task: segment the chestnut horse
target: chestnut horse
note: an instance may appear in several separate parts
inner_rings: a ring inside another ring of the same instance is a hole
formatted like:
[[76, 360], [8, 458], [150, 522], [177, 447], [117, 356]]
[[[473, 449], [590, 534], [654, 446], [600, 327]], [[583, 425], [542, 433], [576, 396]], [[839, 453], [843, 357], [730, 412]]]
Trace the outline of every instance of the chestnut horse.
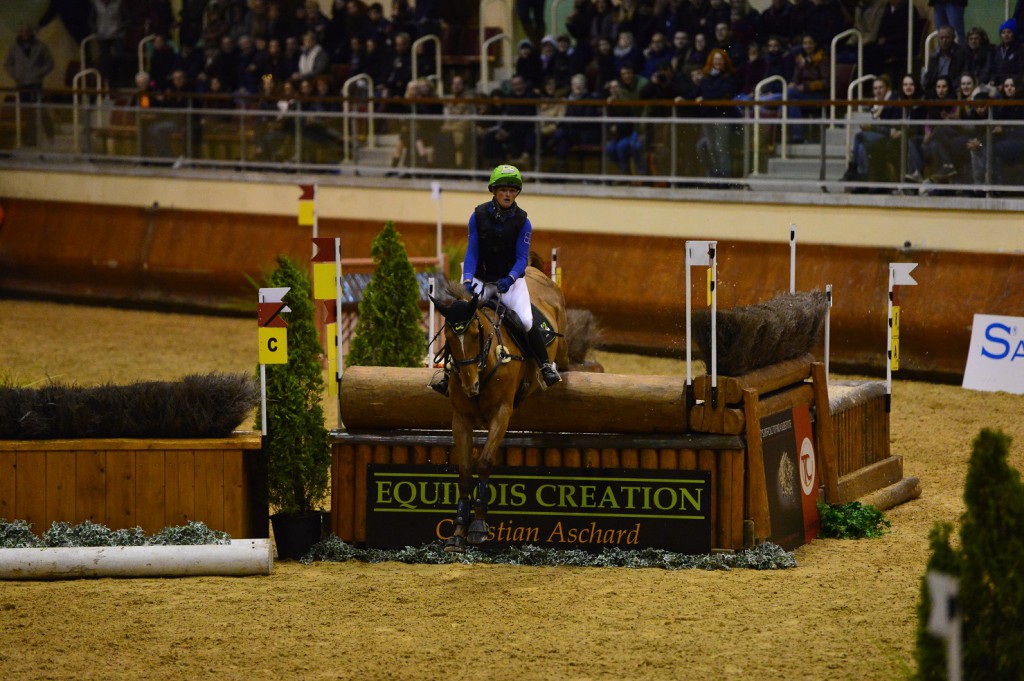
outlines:
[[[502, 442], [522, 385], [521, 401], [543, 383], [537, 366], [527, 347], [520, 347], [513, 338], [504, 319], [505, 307], [498, 304], [497, 309], [481, 306], [478, 296], [468, 297], [464, 292], [449, 291], [458, 298], [446, 305], [434, 299], [437, 309], [445, 318], [444, 334], [452, 362], [450, 396], [453, 412], [453, 460], [459, 471], [459, 496], [453, 536], [446, 541], [445, 551], [462, 553], [467, 543], [477, 545], [488, 540], [489, 530], [486, 520], [489, 478], [496, 453]], [[565, 333], [566, 315], [563, 295], [558, 286], [532, 264], [524, 273], [533, 306], [542, 311], [557, 334]], [[557, 335], [548, 348], [549, 355], [562, 370], [568, 366], [568, 346], [563, 335]], [[474, 462], [473, 457], [473, 432], [476, 427], [486, 427], [487, 439]], [[474, 470], [477, 476], [476, 496], [473, 500]], [[533, 323], [541, 323], [537, 316]]]

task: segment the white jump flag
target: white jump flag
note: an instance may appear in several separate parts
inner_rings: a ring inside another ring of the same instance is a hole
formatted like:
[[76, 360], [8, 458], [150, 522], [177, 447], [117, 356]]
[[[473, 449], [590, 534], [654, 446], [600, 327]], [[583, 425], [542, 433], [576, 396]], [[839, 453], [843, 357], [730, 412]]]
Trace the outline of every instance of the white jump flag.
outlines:
[[259, 329], [259, 354], [261, 389], [261, 414], [262, 436], [267, 436], [266, 363], [287, 363], [287, 326], [281, 315], [291, 311], [283, 302], [284, 297], [290, 291], [290, 287], [268, 287], [259, 289], [259, 301], [257, 310]]
[[910, 272], [917, 267], [917, 263], [890, 263], [889, 268], [888, 297], [888, 306], [886, 380], [886, 412], [891, 411], [891, 385], [892, 371], [899, 369], [899, 329], [900, 309], [899, 305], [894, 305], [894, 287], [901, 285], [917, 285], [916, 281], [910, 276]]
[[692, 303], [692, 293], [690, 268], [694, 266], [701, 266], [710, 267], [708, 281], [710, 304], [712, 309], [711, 324], [711, 365], [713, 396], [716, 392], [717, 386], [716, 342], [716, 313], [714, 284], [715, 278], [715, 254], [717, 247], [717, 241], [687, 241], [685, 261], [686, 314], [686, 381], [687, 401], [688, 405], [693, 402], [692, 381], [692, 323], [691, 319]]

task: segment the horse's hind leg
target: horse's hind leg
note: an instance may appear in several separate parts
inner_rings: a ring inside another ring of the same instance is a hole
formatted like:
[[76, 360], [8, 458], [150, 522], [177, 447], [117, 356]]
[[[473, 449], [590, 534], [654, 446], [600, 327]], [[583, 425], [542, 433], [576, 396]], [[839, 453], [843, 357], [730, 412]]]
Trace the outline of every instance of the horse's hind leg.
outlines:
[[478, 545], [484, 543], [489, 537], [490, 530], [486, 521], [487, 509], [487, 503], [489, 494], [488, 483], [488, 476], [481, 475], [478, 480], [476, 497], [473, 502], [474, 516], [470, 524], [466, 540], [470, 545]]
[[453, 418], [453, 462], [457, 465], [459, 472], [459, 497], [452, 536], [447, 539], [444, 546], [445, 552], [456, 553], [461, 553], [465, 550], [467, 541], [466, 536], [471, 523], [472, 472], [471, 462], [472, 442], [472, 423], [456, 414]]

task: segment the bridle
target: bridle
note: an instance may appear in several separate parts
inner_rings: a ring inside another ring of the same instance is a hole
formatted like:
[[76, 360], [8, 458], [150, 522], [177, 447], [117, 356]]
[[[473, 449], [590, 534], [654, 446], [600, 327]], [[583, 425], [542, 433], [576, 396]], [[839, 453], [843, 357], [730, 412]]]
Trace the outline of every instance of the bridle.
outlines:
[[[479, 346], [476, 356], [458, 360], [452, 355], [451, 360], [454, 366], [461, 367], [476, 363], [478, 370], [482, 372], [479, 380], [481, 389], [498, 369], [508, 360], [525, 361], [525, 355], [511, 355], [506, 352], [501, 333], [501, 324], [504, 317], [500, 312], [496, 315], [496, 319], [492, 319], [484, 309], [477, 309], [471, 319], [453, 323], [445, 320], [445, 328], [451, 330], [458, 338], [464, 336], [471, 324], [476, 323], [479, 331], [478, 336]], [[498, 356], [488, 371], [487, 364], [493, 342], [496, 337], [498, 345]], [[491, 331], [485, 334], [480, 315], [487, 319], [491, 326]], [[442, 348], [441, 355], [446, 351]]]

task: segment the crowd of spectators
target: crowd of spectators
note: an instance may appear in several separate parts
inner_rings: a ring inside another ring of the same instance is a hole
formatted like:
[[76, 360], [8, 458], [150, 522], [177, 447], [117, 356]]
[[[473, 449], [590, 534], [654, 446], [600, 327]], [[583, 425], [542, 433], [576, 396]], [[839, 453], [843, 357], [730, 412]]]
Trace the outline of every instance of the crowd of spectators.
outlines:
[[[741, 0], [575, 0], [563, 27], [546, 26], [544, 1], [516, 0], [516, 15], [527, 37], [518, 42], [511, 79], [498, 91], [474, 94], [464, 71], [448, 76], [448, 105], [414, 102], [431, 96], [440, 67], [431, 48], [416, 55], [419, 81], [412, 78], [412, 46], [417, 37], [441, 34], [441, 0], [333, 1], [326, 13], [317, 0], [181, 0], [177, 14], [168, 0], [53, 0], [41, 24], [59, 17], [77, 40], [94, 33], [97, 41], [97, 66], [111, 87], [134, 87], [154, 106], [211, 109], [202, 122], [224, 121], [224, 109], [245, 104], [281, 114], [291, 110], [332, 111], [337, 104], [308, 101], [308, 97], [340, 95], [341, 79], [366, 73], [375, 85], [373, 98], [407, 97], [407, 104], [389, 104], [385, 111], [436, 114], [438, 119], [400, 128], [404, 138], [393, 164], [403, 166], [414, 149], [418, 165], [485, 166], [505, 160], [528, 165], [539, 148], [564, 171], [572, 149], [597, 147], [621, 175], [698, 174], [724, 178], [737, 176], [738, 120], [749, 113], [755, 86], [769, 76], [781, 76], [761, 95], [761, 101], [788, 98], [791, 141], [800, 142], [813, 128], [800, 124], [806, 116], [821, 113], [807, 101], [828, 99], [832, 40], [850, 27], [864, 35], [864, 72], [877, 74], [872, 113], [880, 121], [863, 126], [846, 179], [892, 179], [892, 148], [907, 143], [907, 180], [980, 180], [977, 172], [960, 172], [963, 167], [990, 168], [1000, 178], [1019, 155], [1023, 129], [1005, 125], [993, 147], [979, 147], [966, 122], [950, 140], [950, 126], [919, 127], [903, 141], [896, 118], [975, 117], [980, 107], [897, 107], [884, 104], [893, 98], [1013, 98], [1019, 90], [1024, 60], [1017, 22], [1024, 24], [1024, 0], [1019, 0], [993, 44], [984, 28], [964, 29], [964, 0], [929, 0], [933, 15], [920, 17], [911, 0], [774, 0], [760, 13]], [[285, 158], [295, 128], [268, 116], [257, 136], [265, 159]], [[332, 128], [309, 115], [300, 133], [323, 146], [338, 143]], [[135, 47], [143, 35], [157, 36], [146, 45], [148, 72], [135, 74]], [[928, 24], [938, 27], [937, 49], [925, 61], [920, 53]], [[473, 125], [464, 120], [440, 120], [440, 115], [494, 114], [495, 124]], [[538, 114], [596, 119], [535, 125], [528, 118]], [[836, 61], [855, 61], [857, 44], [841, 40]], [[669, 134], [666, 119], [700, 118], [702, 122]], [[493, 98], [492, 106], [470, 107], [457, 99], [477, 94]], [[918, 78], [906, 73], [909, 48], [923, 69]], [[1019, 107], [997, 107], [992, 117], [1019, 118]], [[917, 40], [907, 46], [907, 21], [914, 23]], [[665, 101], [693, 102], [701, 106], [665, 107]], [[974, 85], [966, 93], [961, 80], [966, 74]], [[223, 93], [222, 98], [188, 96]], [[618, 119], [640, 117], [643, 124]]]

